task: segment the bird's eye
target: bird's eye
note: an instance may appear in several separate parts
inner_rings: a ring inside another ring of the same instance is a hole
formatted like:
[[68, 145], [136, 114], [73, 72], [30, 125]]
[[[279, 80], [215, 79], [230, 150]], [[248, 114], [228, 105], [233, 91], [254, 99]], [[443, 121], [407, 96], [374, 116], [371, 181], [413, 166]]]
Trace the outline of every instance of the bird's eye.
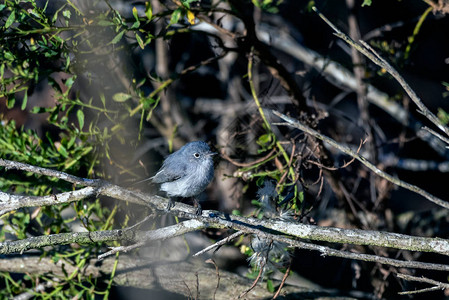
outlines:
[[194, 153], [194, 157], [197, 158], [201, 157], [200, 156], [200, 154], [198, 153]]

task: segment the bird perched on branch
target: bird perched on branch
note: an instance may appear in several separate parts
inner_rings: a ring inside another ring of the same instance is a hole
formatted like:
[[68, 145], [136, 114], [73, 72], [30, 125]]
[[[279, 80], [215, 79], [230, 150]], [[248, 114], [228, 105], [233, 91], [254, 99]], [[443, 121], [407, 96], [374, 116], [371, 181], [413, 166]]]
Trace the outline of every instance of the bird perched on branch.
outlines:
[[181, 197], [186, 198], [193, 197], [197, 215], [201, 215], [202, 210], [196, 196], [203, 192], [208, 185], [212, 181], [214, 174], [214, 165], [212, 157], [216, 153], [211, 151], [209, 147], [205, 142], [199, 141], [195, 141], [187, 144], [167, 157], [159, 171], [151, 178], [152, 182], [161, 184], [160, 190], [166, 192], [170, 199], [166, 210], [170, 210], [175, 204], [172, 197]]

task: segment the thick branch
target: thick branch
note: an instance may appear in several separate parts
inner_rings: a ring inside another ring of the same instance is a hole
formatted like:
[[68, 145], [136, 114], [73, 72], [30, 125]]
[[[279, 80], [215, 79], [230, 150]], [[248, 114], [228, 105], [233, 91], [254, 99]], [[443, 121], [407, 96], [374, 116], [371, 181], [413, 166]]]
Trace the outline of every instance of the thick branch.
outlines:
[[[216, 290], [217, 273], [215, 269], [205, 267], [202, 260], [178, 261], [163, 261], [155, 259], [142, 258], [120, 255], [113, 281], [116, 285], [158, 290], [181, 294], [187, 297], [189, 296], [189, 290], [194, 293], [198, 281], [199, 285], [198, 289], [201, 293], [201, 299], [212, 299], [215, 292], [217, 299], [234, 299], [251, 284], [251, 280], [223, 270], [219, 271], [220, 281], [220, 288]], [[75, 273], [78, 267], [65, 260], [53, 261], [49, 257], [29, 256], [21, 256], [0, 260], [0, 271], [15, 273], [40, 274], [49, 274], [53, 277], [65, 278], [69, 274]], [[100, 261], [93, 259], [79, 272], [85, 277], [99, 278], [113, 271], [116, 258], [110, 257]], [[273, 295], [262, 285], [257, 285], [252, 291], [249, 299], [270, 299]], [[288, 294], [306, 292], [311, 290], [293, 286], [284, 286], [283, 291]], [[110, 279], [108, 275], [104, 279]]]
[[42, 196], [12, 195], [4, 192], [0, 192], [0, 216], [6, 213], [20, 208], [38, 206], [56, 205], [59, 204], [74, 202], [94, 196], [98, 195], [98, 188], [91, 187], [87, 187], [79, 190], [46, 196]]
[[[433, 252], [449, 256], [449, 241], [437, 238], [417, 237], [393, 233], [373, 231], [344, 229], [328, 227], [323, 227], [273, 220], [249, 218], [224, 214], [217, 211], [203, 211], [202, 216], [196, 216], [194, 207], [180, 203], [176, 203], [175, 207], [171, 209], [169, 213], [180, 217], [194, 220], [184, 222], [180, 224], [148, 233], [146, 237], [140, 233], [136, 234], [131, 230], [117, 230], [83, 233], [67, 233], [29, 238], [24, 240], [0, 243], [0, 254], [18, 253], [30, 249], [76, 242], [77, 243], [105, 242], [119, 240], [135, 240], [137, 235], [139, 241], [147, 239], [158, 239], [176, 235], [184, 230], [191, 231], [205, 227], [212, 228], [230, 228], [235, 230], [285, 242], [294, 247], [298, 247], [320, 251], [325, 254], [365, 260], [376, 261], [393, 265], [401, 262], [382, 258], [376, 260], [369, 256], [350, 257], [346, 254], [332, 252], [338, 250], [312, 247], [295, 239], [297, 238], [336, 243], [345, 243], [377, 246], [416, 251]], [[121, 200], [144, 204], [158, 211], [165, 212], [168, 199], [160, 197], [127, 190], [103, 181], [104, 185], [98, 188], [98, 194], [111, 197]], [[36, 203], [28, 203], [38, 205], [40, 200], [36, 197]], [[445, 269], [445, 265], [438, 269]], [[412, 267], [421, 267], [417, 264]]]
[[131, 232], [127, 233], [122, 230], [109, 230], [107, 231], [85, 232], [64, 233], [38, 236], [16, 241], [7, 241], [0, 243], [0, 254], [22, 253], [23, 252], [30, 249], [38, 249], [47, 246], [63, 245], [72, 243], [87, 244], [98, 242], [106, 242], [120, 240], [130, 240], [134, 239], [134, 234]]

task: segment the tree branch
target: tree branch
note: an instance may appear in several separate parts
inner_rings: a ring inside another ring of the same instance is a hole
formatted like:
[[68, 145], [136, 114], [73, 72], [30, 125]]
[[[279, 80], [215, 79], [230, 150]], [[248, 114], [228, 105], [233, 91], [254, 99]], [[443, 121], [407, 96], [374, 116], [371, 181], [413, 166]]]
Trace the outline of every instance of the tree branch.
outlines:
[[399, 273], [398, 272], [397, 277], [405, 280], [412, 281], [427, 283], [434, 285], [434, 287], [427, 288], [419, 290], [402, 292], [398, 293], [401, 295], [412, 294], [427, 292], [436, 290], [440, 290], [449, 289], [449, 284], [437, 281], [428, 278], [422, 277], [418, 277]]
[[[209, 283], [217, 277], [215, 268], [206, 268], [202, 260], [194, 259], [186, 261], [164, 261], [156, 258], [140, 257], [125, 255], [120, 255], [116, 270], [116, 274], [113, 278], [113, 284], [146, 289], [160, 290], [189, 296], [188, 289], [195, 290], [198, 279], [201, 295], [201, 299], [212, 299], [216, 291], [216, 299], [234, 299], [244, 290], [253, 282], [246, 278], [224, 270], [220, 270], [220, 287], [233, 287], [216, 289], [216, 285]], [[57, 262], [52, 261], [51, 257], [27, 256], [11, 257], [0, 260], [0, 270], [12, 273], [43, 274], [50, 274], [57, 278], [63, 278], [77, 270], [77, 266], [72, 264], [68, 261], [62, 259]], [[111, 274], [116, 260], [115, 256], [99, 261], [92, 258], [80, 272], [86, 278], [101, 278], [106, 274]], [[258, 285], [253, 289], [251, 297], [255, 299], [270, 299], [273, 295], [262, 285]], [[282, 288], [285, 293], [291, 293], [310, 292], [310, 289], [287, 285]], [[332, 293], [321, 291], [321, 292], [332, 297]], [[109, 276], [103, 278], [108, 281]], [[199, 273], [197, 278], [194, 273]], [[275, 284], [280, 283], [275, 280]]]
[[[66, 233], [34, 237], [16, 241], [7, 241], [0, 244], [0, 254], [22, 253], [27, 250], [62, 244], [120, 241], [124, 240], [135, 241], [164, 239], [202, 228], [214, 228], [231, 229], [286, 243], [290, 246], [319, 251], [325, 255], [331, 255], [353, 259], [371, 261], [398, 266], [442, 270], [447, 271], [449, 267], [445, 265], [429, 264], [417, 262], [407, 262], [370, 255], [345, 252], [321, 246], [300, 242], [296, 238], [330, 242], [340, 244], [345, 243], [376, 246], [416, 251], [433, 252], [449, 256], [449, 241], [437, 238], [418, 237], [394, 233], [315, 226], [269, 219], [260, 219], [229, 215], [216, 211], [204, 210], [201, 216], [195, 215], [196, 209], [192, 206], [181, 203], [177, 203], [168, 213], [178, 217], [190, 219], [179, 224], [145, 233], [141, 232], [134, 232], [134, 227], [120, 230], [74, 233]], [[165, 212], [168, 199], [125, 189], [103, 181], [102, 186], [98, 187], [98, 194], [115, 198], [124, 201], [129, 201], [149, 206], [158, 212]], [[41, 198], [47, 199], [47, 196], [32, 198], [36, 200], [28, 205], [37, 205], [42, 203]], [[27, 171], [33, 169], [28, 165], [24, 165]], [[71, 192], [69, 192], [66, 197], [70, 198]], [[44, 205], [50, 205], [46, 201]]]
[[320, 140], [324, 141], [334, 147], [338, 149], [344, 153], [358, 160], [369, 169], [379, 176], [399, 186], [409, 190], [418, 194], [424, 197], [434, 203], [447, 209], [449, 209], [449, 203], [439, 198], [416, 186], [403, 181], [379, 169], [365, 158], [359, 154], [348, 147], [343, 146], [339, 144], [334, 140], [320, 133], [313, 129], [302, 124], [298, 121], [294, 119], [275, 111], [271, 111], [276, 115], [288, 123], [278, 123], [274, 125], [286, 125], [294, 127], [299, 129], [311, 135]]
[[361, 40], [359, 41], [362, 45], [358, 44], [348, 36], [341, 31], [333, 24], [321, 13], [320, 13], [316, 7], [311, 7], [319, 16], [322, 19], [335, 31], [335, 35], [340, 38], [358, 51], [364, 55], [373, 62], [382, 68], [386, 70], [389, 74], [395, 78], [397, 82], [401, 85], [410, 98], [418, 107], [421, 113], [436, 126], [448, 136], [449, 136], [449, 128], [442, 123], [424, 104], [412, 88], [408, 84], [402, 76], [384, 59], [370, 46], [365, 42]]

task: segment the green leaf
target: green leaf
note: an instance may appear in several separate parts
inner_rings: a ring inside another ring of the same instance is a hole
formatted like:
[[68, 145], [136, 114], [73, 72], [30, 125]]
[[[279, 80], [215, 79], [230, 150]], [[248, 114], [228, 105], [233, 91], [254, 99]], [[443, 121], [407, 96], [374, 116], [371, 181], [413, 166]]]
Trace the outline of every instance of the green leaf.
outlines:
[[9, 98], [7, 100], [7, 107], [8, 109], [12, 109], [14, 107], [15, 103], [15, 98], [13, 97]]
[[138, 12], [136, 7], [133, 7], [132, 12], [133, 15], [137, 22], [139, 20], [138, 16]]
[[271, 142], [272, 138], [271, 134], [262, 134], [264, 135], [260, 136], [257, 142], [259, 145], [263, 145], [267, 144]]
[[82, 109], [78, 110], [76, 114], [77, 114], [78, 122], [79, 122], [79, 126], [80, 130], [82, 130], [84, 125], [84, 114], [82, 110], [80, 110]]
[[299, 199], [301, 203], [304, 201], [304, 193], [305, 192], [301, 191], [298, 196], [299, 196]]
[[182, 12], [179, 8], [174, 11], [173, 11], [170, 21], [169, 26], [174, 24], [178, 23], [179, 19], [180, 19], [181, 13]]
[[137, 20], [138, 21], [135, 21], [131, 27], [131, 29], [135, 29], [139, 28], [140, 24], [141, 23]]
[[75, 76], [71, 76], [73, 77], [70, 77], [64, 82], [65, 86], [69, 88], [70, 89], [75, 81]]
[[6, 21], [4, 27], [6, 28], [10, 27], [15, 20], [15, 11], [13, 10]]
[[27, 95], [28, 91], [29, 90], [26, 90], [23, 98], [22, 103], [21, 110], [25, 110], [27, 103], [28, 93]]
[[119, 42], [122, 38], [125, 32], [125, 30], [122, 30], [121, 32], [117, 34], [111, 42], [111, 44], [115, 44]]
[[59, 144], [57, 148], [58, 152], [64, 157], [67, 158], [68, 156], [68, 154], [66, 148], [61, 144]]
[[152, 11], [152, 7], [150, 2], [148, 1], [149, 2], [145, 2], [145, 15], [147, 16], [148, 20], [150, 20], [151, 21], [153, 16]]
[[232, 215], [240, 216], [241, 214], [242, 213], [238, 210], [233, 210], [232, 213]]
[[109, 26], [114, 25], [114, 23], [110, 21], [106, 20], [100, 20], [97, 24], [100, 26]]
[[36, 114], [40, 113], [44, 113], [48, 111], [47, 110], [45, 107], [38, 107], [36, 106], [32, 108], [31, 112]]
[[113, 96], [113, 100], [117, 102], [124, 102], [132, 97], [131, 95], [124, 93], [118, 93]]
[[272, 280], [268, 279], [267, 282], [267, 290], [272, 293], [275, 291], [274, 286]]
[[144, 49], [145, 46], [143, 41], [139, 35], [140, 34], [136, 33], [136, 39], [141, 49]]
[[364, 0], [364, 1], [361, 6], [363, 7], [366, 6], [371, 6], [372, 2], [372, 0]]
[[64, 10], [62, 14], [63, 14], [63, 15], [66, 19], [70, 19], [71, 15], [71, 11], [69, 10]]

